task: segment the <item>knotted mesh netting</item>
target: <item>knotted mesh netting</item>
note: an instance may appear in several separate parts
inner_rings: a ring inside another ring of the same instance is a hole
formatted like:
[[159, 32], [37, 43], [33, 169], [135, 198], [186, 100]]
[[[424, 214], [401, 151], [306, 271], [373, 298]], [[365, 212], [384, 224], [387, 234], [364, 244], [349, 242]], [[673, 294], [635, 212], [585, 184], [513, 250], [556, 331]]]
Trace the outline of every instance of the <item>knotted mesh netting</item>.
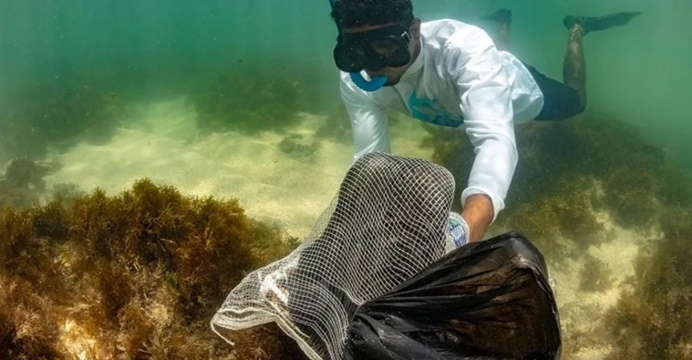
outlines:
[[444, 255], [451, 248], [445, 238], [445, 231], [454, 193], [454, 179], [447, 169], [424, 160], [400, 157], [379, 153], [372, 153], [359, 158], [348, 171], [334, 200], [319, 218], [310, 234], [297, 249], [285, 258], [250, 273], [229, 295], [212, 320], [212, 327], [239, 330], [274, 321], [289, 335], [294, 338], [309, 357], [316, 359], [343, 359], [348, 326], [357, 307], [388, 292]]

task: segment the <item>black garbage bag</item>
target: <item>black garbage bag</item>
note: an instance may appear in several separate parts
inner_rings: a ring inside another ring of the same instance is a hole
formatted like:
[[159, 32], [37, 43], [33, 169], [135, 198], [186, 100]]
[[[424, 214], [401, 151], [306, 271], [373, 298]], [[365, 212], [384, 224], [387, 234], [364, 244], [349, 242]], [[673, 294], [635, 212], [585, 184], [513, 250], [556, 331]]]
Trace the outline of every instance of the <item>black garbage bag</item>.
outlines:
[[362, 360], [373, 359], [416, 359], [559, 359], [561, 347], [559, 318], [544, 259], [540, 252], [522, 235], [512, 232], [481, 242], [468, 244], [450, 253], [392, 291], [359, 307], [351, 321], [346, 346], [346, 358]]

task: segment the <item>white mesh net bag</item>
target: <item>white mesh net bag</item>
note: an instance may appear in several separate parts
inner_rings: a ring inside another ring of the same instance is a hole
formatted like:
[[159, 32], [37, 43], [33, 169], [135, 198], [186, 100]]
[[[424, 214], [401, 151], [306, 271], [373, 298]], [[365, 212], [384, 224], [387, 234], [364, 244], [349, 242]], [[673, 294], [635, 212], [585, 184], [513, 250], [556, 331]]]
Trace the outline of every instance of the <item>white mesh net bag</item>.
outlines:
[[451, 249], [445, 232], [454, 194], [454, 179], [446, 169], [424, 160], [398, 157], [377, 152], [360, 157], [350, 168], [333, 202], [318, 220], [312, 232], [297, 249], [285, 258], [252, 272], [231, 292], [212, 320], [212, 328], [221, 336], [216, 327], [232, 330], [239, 330], [274, 321], [290, 336], [295, 339], [308, 357], [315, 359], [342, 359], [350, 319], [358, 306], [391, 290], [441, 257]]

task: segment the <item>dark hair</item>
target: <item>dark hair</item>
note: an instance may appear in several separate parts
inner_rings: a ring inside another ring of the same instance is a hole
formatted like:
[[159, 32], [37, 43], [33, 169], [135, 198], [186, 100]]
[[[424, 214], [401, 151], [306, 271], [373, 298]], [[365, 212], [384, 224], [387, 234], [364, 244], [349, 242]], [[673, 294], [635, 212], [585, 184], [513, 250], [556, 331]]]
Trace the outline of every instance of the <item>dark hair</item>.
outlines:
[[391, 23], [396, 23], [409, 22], [413, 20], [413, 8], [411, 0], [337, 0], [332, 10], [331, 15], [339, 29], [367, 25], [377, 25]]

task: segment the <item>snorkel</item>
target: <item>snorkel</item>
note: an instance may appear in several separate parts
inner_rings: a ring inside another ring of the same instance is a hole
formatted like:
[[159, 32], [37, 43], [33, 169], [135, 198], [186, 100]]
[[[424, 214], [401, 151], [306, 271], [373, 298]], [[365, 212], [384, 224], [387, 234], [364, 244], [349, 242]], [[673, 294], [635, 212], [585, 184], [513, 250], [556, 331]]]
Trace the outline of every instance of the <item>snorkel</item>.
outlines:
[[[362, 75], [362, 71], [359, 72], [350, 72], [350, 77], [354, 84], [364, 91], [368, 92], [372, 92], [377, 90], [381, 88], [386, 84], [388, 80], [388, 76], [373, 76], [369, 81]], [[329, 0], [331, 8], [333, 8], [338, 0]], [[341, 30], [339, 27], [339, 33]]]
[[388, 80], [388, 76], [373, 76], [370, 81], [364, 78], [361, 73], [356, 73], [352, 72], [350, 75], [351, 79], [354, 83], [356, 85], [363, 90], [368, 92], [372, 92], [378, 90], [386, 84]]

